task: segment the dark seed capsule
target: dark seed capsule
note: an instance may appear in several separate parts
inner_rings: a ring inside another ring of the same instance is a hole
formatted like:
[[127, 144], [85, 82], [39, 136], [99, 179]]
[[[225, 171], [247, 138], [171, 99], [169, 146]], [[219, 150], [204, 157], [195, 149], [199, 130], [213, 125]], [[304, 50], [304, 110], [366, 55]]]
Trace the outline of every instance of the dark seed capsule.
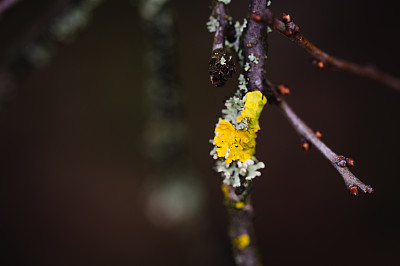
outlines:
[[232, 77], [232, 74], [236, 72], [236, 69], [233, 60], [232, 56], [227, 54], [227, 52], [223, 49], [215, 49], [212, 53], [211, 58], [209, 62], [209, 71], [210, 79], [213, 85], [217, 87], [221, 87], [225, 84], [228, 79]]

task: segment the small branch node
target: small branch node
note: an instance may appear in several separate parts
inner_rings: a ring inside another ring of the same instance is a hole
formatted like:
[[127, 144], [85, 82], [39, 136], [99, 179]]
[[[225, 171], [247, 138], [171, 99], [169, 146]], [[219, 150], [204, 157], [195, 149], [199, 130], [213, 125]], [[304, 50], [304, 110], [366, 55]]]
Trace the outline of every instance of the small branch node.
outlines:
[[336, 164], [341, 167], [346, 167], [347, 165], [346, 158], [343, 156], [341, 155], [337, 157], [337, 159]]
[[321, 139], [323, 135], [322, 134], [320, 131], [316, 130], [314, 132], [317, 138]]

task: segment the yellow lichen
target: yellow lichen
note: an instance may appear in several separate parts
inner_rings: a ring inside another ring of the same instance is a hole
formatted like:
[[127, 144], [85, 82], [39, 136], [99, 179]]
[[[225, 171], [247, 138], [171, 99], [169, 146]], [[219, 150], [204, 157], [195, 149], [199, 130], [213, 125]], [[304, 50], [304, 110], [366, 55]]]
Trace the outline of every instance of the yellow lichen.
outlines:
[[231, 123], [225, 120], [221, 120], [217, 126], [215, 130], [217, 132], [217, 136], [214, 139], [215, 143], [218, 147], [216, 151], [217, 151], [219, 157], [226, 157], [226, 162], [229, 163], [236, 160], [243, 162], [251, 158], [255, 151], [255, 142], [256, 134], [250, 131], [246, 130], [236, 130]]
[[240, 201], [235, 203], [235, 208], [240, 209], [244, 207], [245, 205], [245, 203]]
[[225, 198], [229, 198], [229, 190], [227, 186], [223, 184], [221, 188], [221, 189], [223, 193]]
[[256, 133], [259, 129], [260, 131], [259, 123], [258, 121], [262, 110], [267, 101], [266, 97], [262, 95], [263, 94], [259, 91], [254, 91], [246, 93], [246, 95], [245, 108], [237, 118], [237, 122], [241, 122], [243, 118], [247, 118], [248, 125], [248, 129]]
[[232, 241], [233, 245], [237, 247], [237, 248], [241, 250], [249, 246], [250, 242], [250, 238], [248, 234], [244, 234], [239, 236]]
[[238, 123], [245, 118], [247, 119], [247, 129], [236, 130], [230, 122], [222, 119], [218, 124], [215, 130], [217, 134], [214, 139], [217, 149], [218, 157], [225, 157], [227, 163], [237, 160], [244, 162], [252, 157], [255, 152], [255, 146], [256, 132], [260, 129], [258, 120], [262, 110], [267, 101], [260, 91], [247, 92], [246, 95], [245, 107], [237, 119]]

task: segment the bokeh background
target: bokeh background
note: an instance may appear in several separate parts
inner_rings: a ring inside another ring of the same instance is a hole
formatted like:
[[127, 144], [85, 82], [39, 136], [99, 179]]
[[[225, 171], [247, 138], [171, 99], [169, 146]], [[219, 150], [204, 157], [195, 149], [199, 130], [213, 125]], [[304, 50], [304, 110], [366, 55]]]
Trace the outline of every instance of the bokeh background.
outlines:
[[[149, 198], [157, 181], [153, 174], [158, 165], [145, 156], [142, 133], [148, 116], [144, 90], [148, 73], [146, 69], [146, 51], [149, 41], [135, 1], [107, 0], [94, 9], [90, 23], [68, 42], [59, 43], [47, 64], [22, 73], [14, 84], [8, 101], [2, 105], [0, 130], [1, 265], [233, 265], [229, 241], [226, 236], [228, 222], [220, 189], [221, 177], [212, 170], [209, 141], [225, 99], [235, 91], [237, 75], [224, 89], [211, 87], [207, 71], [212, 39], [205, 26], [210, 13], [209, 1], [173, 1], [181, 103], [184, 109], [183, 121], [187, 131], [187, 158], [198, 179], [189, 186], [175, 188], [173, 195], [183, 195], [168, 205], [179, 206], [195, 192], [196, 198], [177, 219], [169, 221], [159, 208], [149, 212]], [[312, 127], [321, 131], [325, 142], [337, 153], [355, 158], [356, 162], [353, 172], [366, 183], [374, 186], [375, 194], [350, 196], [339, 175], [315, 148], [304, 154], [300, 147], [299, 139], [276, 107], [267, 105], [261, 118], [261, 129], [257, 141], [257, 157], [266, 163], [263, 175], [255, 180], [252, 198], [256, 213], [255, 228], [259, 249], [265, 265], [400, 265], [399, 172], [399, 113], [400, 94], [380, 84], [345, 73], [321, 71], [310, 65], [308, 54], [277, 32], [269, 35], [268, 76], [275, 83], [285, 82], [293, 92], [287, 100], [298, 114]], [[400, 76], [399, 32], [395, 1], [304, 1], [274, 0], [271, 9], [277, 15], [288, 11], [306, 37], [330, 54], [364, 64], [371, 63], [396, 76]], [[0, 52], [2, 61], [24, 32], [52, 1], [22, 1], [0, 17]], [[230, 7], [233, 18], [242, 21], [248, 10], [249, 1], [233, 1]]]

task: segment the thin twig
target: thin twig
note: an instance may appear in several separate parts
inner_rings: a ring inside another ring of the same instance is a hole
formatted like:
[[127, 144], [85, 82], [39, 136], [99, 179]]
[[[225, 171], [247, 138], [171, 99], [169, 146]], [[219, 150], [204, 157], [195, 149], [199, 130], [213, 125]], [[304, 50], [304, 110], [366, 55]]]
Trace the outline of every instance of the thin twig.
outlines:
[[[277, 104], [280, 108], [283, 114], [292, 126], [297, 133], [303, 138], [310, 142], [314, 146], [323, 154], [325, 158], [329, 160], [334, 167], [341, 175], [346, 186], [352, 194], [356, 195], [359, 187], [364, 193], [373, 193], [374, 191], [372, 187], [363, 183], [363, 182], [356, 177], [354, 175], [347, 167], [348, 163], [345, 157], [337, 154], [330, 149], [325, 143], [321, 141], [314, 131], [304, 122], [300, 119], [287, 103], [286, 101], [281, 98], [278, 98]], [[269, 81], [267, 81], [269, 86], [274, 92], [276, 94], [275, 86]]]
[[303, 48], [317, 60], [317, 66], [320, 68], [330, 68], [348, 72], [354, 74], [372, 79], [379, 82], [400, 92], [400, 79], [382, 71], [373, 66], [356, 64], [348, 61], [331, 56], [317, 47], [301, 34], [298, 27], [291, 20], [290, 15], [285, 14], [286, 18], [285, 22], [278, 19], [274, 18], [269, 25], [272, 29], [278, 31]]
[[2, 0], [4, 1], [0, 2], [0, 16], [4, 13], [10, 8], [19, 2], [21, 0]]
[[224, 47], [225, 38], [224, 33], [225, 33], [225, 29], [228, 23], [228, 18], [225, 6], [225, 4], [216, 0], [215, 0], [211, 15], [216, 18], [219, 24], [216, 30], [214, 37], [213, 46], [213, 50], [220, 49]]

